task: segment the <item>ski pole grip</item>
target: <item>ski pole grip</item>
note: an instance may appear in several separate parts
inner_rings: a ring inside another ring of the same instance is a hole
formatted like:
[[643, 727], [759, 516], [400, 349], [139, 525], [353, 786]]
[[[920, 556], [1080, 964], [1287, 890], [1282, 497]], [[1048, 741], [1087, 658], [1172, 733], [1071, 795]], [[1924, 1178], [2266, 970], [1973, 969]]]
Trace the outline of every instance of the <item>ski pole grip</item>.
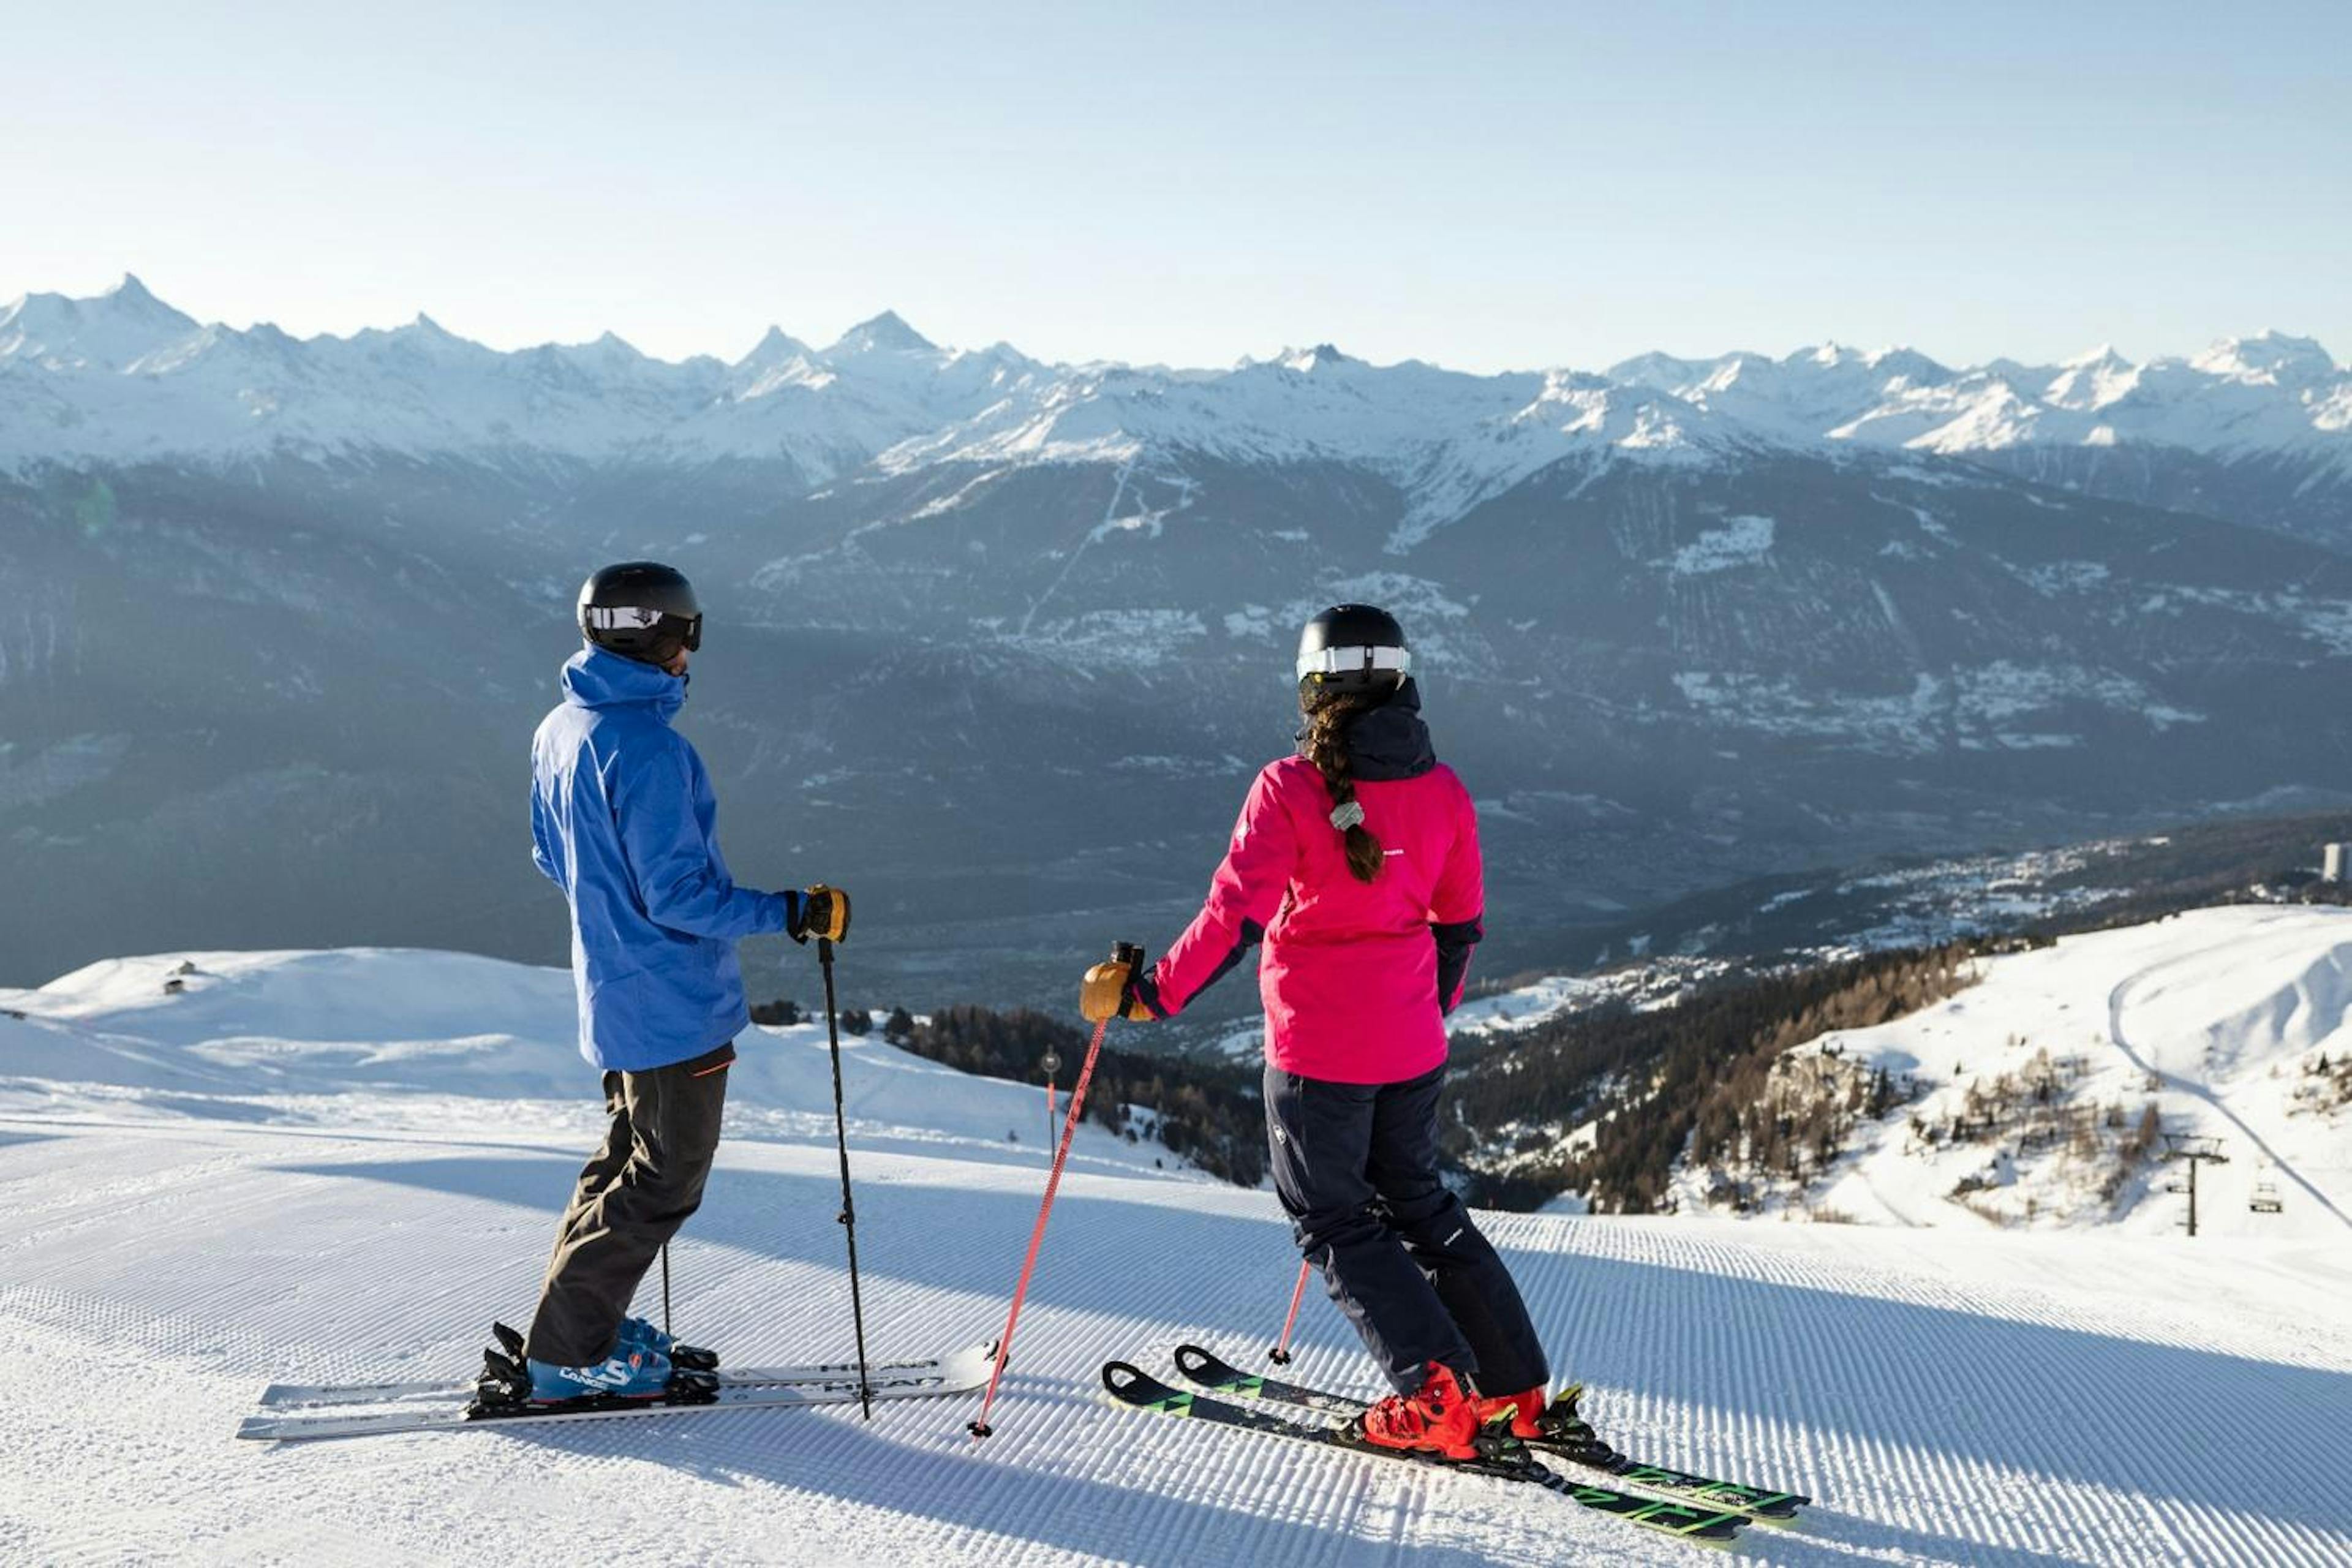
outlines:
[[1129, 1005], [1139, 1005], [1137, 1001], [1137, 984], [1144, 975], [1144, 951], [1139, 944], [1119, 942], [1113, 944], [1111, 962], [1123, 967], [1127, 977], [1119, 1001], [1118, 1011], [1123, 1017]]

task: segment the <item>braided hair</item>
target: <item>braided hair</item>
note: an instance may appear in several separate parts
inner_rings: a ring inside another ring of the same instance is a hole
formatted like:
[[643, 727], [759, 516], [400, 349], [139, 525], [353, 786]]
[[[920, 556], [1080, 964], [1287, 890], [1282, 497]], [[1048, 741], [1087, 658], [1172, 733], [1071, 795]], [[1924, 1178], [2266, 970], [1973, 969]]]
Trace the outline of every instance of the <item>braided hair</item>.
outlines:
[[[1345, 732], [1358, 716], [1381, 705], [1388, 694], [1314, 690], [1310, 688], [1301, 693], [1305, 721], [1301, 753], [1317, 767], [1331, 797], [1336, 813], [1356, 803], [1356, 786], [1352, 778]], [[1359, 880], [1369, 883], [1375, 879], [1384, 863], [1384, 850], [1381, 843], [1360, 820], [1342, 830], [1349, 869]]]

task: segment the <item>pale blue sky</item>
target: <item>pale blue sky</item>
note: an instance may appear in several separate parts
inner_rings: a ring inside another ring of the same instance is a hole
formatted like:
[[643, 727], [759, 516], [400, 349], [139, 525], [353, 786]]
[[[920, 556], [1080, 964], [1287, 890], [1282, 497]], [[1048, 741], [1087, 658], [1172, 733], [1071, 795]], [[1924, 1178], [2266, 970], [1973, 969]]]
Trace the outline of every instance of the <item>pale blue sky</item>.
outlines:
[[1948, 360], [2062, 357], [2105, 340], [2134, 354], [2193, 351], [2213, 336], [2280, 327], [2352, 353], [2352, 4], [2321, 3], [1599, 5], [946, 5], [284, 3], [206, 6], [79, 0], [13, 8], [0, 86], [0, 300], [29, 288], [95, 292], [127, 268], [197, 317], [341, 332], [429, 311], [450, 329], [503, 346], [617, 331], [652, 353], [740, 355], [771, 321], [815, 342], [887, 306], [940, 341], [975, 346], [1002, 337], [1039, 356], [1214, 363], [1324, 340], [1376, 361], [1415, 356], [1468, 368], [1604, 363], [1631, 353], [1905, 342]]

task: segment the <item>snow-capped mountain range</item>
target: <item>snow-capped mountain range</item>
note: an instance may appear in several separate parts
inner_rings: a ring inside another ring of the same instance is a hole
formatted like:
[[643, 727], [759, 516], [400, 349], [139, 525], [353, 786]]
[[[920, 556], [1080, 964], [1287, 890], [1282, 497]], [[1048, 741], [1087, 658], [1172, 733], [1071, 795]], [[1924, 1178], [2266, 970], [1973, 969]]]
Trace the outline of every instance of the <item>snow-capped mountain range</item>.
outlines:
[[646, 357], [618, 338], [500, 353], [453, 335], [423, 314], [399, 329], [298, 340], [266, 323], [245, 331], [197, 322], [129, 278], [94, 299], [33, 292], [0, 310], [0, 465], [187, 458], [218, 462], [283, 454], [324, 458], [383, 452], [698, 462], [785, 459], [819, 485], [871, 462], [890, 474], [947, 463], [1127, 462], [1148, 451], [1182, 450], [1253, 462], [1336, 461], [1370, 466], [1398, 482], [1410, 500], [1391, 546], [1399, 549], [1555, 461], [1597, 450], [1666, 462], [1764, 449], [1906, 448], [1945, 455], [2009, 455], [2047, 447], [2166, 449], [2227, 463], [2287, 461], [2352, 481], [2352, 374], [2315, 342], [2272, 332], [2222, 341], [2197, 356], [2134, 363], [2105, 348], [2063, 364], [1948, 367], [1913, 351], [1809, 347], [1778, 359], [1743, 352], [1699, 361], [1651, 353], [1594, 374], [1566, 369], [1475, 376], [1416, 362], [1377, 367], [1323, 345], [1219, 371], [1039, 363], [1002, 343], [976, 351], [942, 350], [888, 311], [818, 349], [774, 329], [734, 363], [706, 356], [675, 363]]
[[0, 905], [0, 979], [35, 979], [123, 948], [411, 942], [553, 960], [562, 934], [514, 840], [515, 751], [546, 707], [580, 579], [603, 561], [651, 555], [688, 569], [711, 613], [688, 721], [730, 803], [730, 857], [750, 880], [856, 879], [902, 911], [870, 927], [861, 958], [904, 961], [908, 1003], [1043, 1000], [1066, 989], [1061, 952], [1098, 947], [1107, 896], [1134, 939], [1177, 929], [1252, 769], [1291, 743], [1286, 641], [1322, 604], [1386, 603], [1413, 635], [1441, 752], [1475, 781], [1494, 858], [1494, 963], [1551, 964], [1570, 941], [1700, 889], [1881, 853], [1941, 854], [2083, 837], [2238, 803], [2342, 790], [2352, 658], [2352, 377], [2309, 344], [2254, 338], [2188, 361], [1948, 370], [1911, 353], [1637, 360], [1602, 374], [1461, 374], [1414, 362], [1377, 368], [1324, 346], [1220, 371], [1041, 363], [1006, 347], [950, 352], [886, 314], [819, 348], [772, 331], [739, 362], [650, 360], [617, 340], [499, 353], [431, 324], [311, 340], [200, 324], [130, 281], [92, 300], [27, 295], [0, 318], [0, 839], [40, 898]]
[[224, 461], [280, 454], [322, 458], [386, 451], [420, 455], [551, 454], [625, 460], [655, 448], [677, 459], [743, 456], [787, 458], [814, 477], [861, 462], [887, 446], [968, 416], [1040, 369], [1008, 348], [965, 353], [939, 351], [890, 313], [873, 319], [821, 352], [774, 330], [732, 365], [703, 356], [677, 364], [646, 357], [611, 333], [587, 344], [500, 353], [451, 334], [425, 314], [397, 329], [298, 340], [266, 323], [247, 331], [197, 323], [130, 278], [93, 300], [33, 293], [0, 310], [0, 461], [140, 461], [162, 458]]

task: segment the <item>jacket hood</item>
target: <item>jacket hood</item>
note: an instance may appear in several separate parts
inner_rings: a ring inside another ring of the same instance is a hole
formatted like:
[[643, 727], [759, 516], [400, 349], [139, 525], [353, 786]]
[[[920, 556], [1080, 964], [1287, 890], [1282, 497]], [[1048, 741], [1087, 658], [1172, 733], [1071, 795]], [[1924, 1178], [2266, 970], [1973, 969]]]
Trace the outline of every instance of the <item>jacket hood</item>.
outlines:
[[[1426, 724], [1420, 716], [1420, 698], [1416, 683], [1408, 677], [1384, 703], [1360, 715], [1349, 723], [1346, 734], [1352, 777], [1365, 781], [1379, 782], [1413, 778], [1430, 772], [1437, 763]], [[1306, 733], [1303, 727], [1297, 737], [1303, 746]]]
[[688, 677], [673, 676], [655, 666], [634, 660], [598, 647], [584, 647], [563, 664], [560, 679], [566, 702], [593, 711], [634, 706], [646, 707], [666, 722], [681, 709], [687, 698]]
[[1386, 702], [1357, 718], [1348, 728], [1347, 739], [1354, 777], [1378, 782], [1415, 777], [1433, 770], [1436, 760], [1428, 730], [1420, 713], [1420, 699], [1416, 684], [1408, 677]]

